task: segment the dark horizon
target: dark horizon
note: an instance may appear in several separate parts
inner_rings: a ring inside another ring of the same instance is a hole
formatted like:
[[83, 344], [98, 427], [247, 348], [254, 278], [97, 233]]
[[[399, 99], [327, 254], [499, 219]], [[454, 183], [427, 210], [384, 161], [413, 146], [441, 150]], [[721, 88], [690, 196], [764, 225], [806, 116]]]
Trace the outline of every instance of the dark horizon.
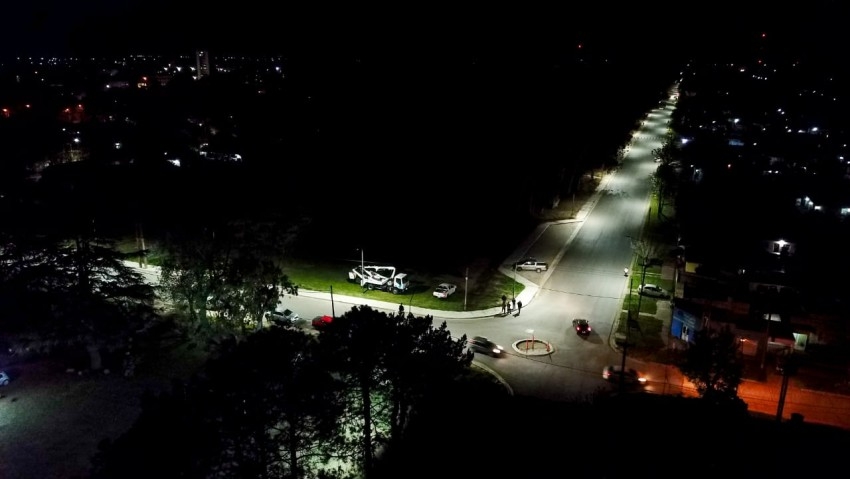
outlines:
[[763, 32], [792, 49], [820, 54], [825, 44], [840, 42], [841, 30], [837, 1], [823, 0], [808, 3], [805, 8], [779, 13], [771, 2], [757, 2], [744, 11], [734, 2], [713, 2], [705, 6], [668, 1], [632, 6], [602, 4], [539, 8], [483, 5], [410, 7], [392, 9], [379, 7], [279, 5], [272, 12], [264, 2], [246, 0], [223, 8], [199, 1], [181, 2], [179, 9], [164, 0], [90, 0], [83, 2], [48, 0], [39, 3], [9, 4], [8, 21], [0, 35], [0, 57], [31, 56], [78, 56], [116, 54], [171, 54], [209, 48], [224, 54], [294, 54], [301, 52], [363, 55], [384, 50], [388, 55], [433, 53], [437, 56], [464, 52], [475, 55], [515, 50], [527, 55], [547, 57], [582, 43], [613, 55], [621, 54], [650, 59], [657, 56], [694, 56], [721, 50], [734, 51]]

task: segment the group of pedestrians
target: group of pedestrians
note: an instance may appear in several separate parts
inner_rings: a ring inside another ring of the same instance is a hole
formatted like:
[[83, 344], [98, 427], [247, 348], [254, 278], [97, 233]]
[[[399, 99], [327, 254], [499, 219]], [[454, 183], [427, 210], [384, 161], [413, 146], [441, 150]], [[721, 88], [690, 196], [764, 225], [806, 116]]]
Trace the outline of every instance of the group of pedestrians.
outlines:
[[502, 302], [502, 311], [501, 311], [503, 315], [509, 315], [514, 310], [516, 310], [516, 316], [519, 316], [522, 308], [522, 302], [518, 301], [514, 298], [508, 301], [506, 295], [501, 296]]

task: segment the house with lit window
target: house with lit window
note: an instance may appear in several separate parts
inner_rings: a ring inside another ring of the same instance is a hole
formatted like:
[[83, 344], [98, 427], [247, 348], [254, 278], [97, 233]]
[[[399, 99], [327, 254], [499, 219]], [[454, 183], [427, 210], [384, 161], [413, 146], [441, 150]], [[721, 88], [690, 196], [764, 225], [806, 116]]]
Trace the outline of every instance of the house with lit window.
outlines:
[[752, 257], [746, 261], [724, 251], [724, 258], [701, 253], [698, 248], [688, 248], [677, 281], [676, 296], [673, 302], [671, 328], [671, 337], [683, 342], [693, 342], [696, 332], [706, 328], [729, 327], [739, 340], [744, 355], [771, 357], [791, 350], [801, 352], [812, 344], [822, 345], [843, 342], [848, 336], [843, 314], [840, 306], [806, 290], [805, 281], [800, 278], [794, 265], [797, 243], [788, 240], [772, 239], [760, 243], [758, 247], [748, 253]]

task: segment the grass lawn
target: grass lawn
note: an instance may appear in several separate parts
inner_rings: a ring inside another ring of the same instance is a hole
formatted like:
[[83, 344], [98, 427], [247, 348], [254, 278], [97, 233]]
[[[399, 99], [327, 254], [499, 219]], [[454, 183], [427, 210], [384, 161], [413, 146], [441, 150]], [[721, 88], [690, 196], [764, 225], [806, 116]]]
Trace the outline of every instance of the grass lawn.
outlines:
[[[365, 290], [357, 283], [348, 281], [349, 264], [327, 262], [296, 260], [286, 260], [282, 266], [288, 276], [299, 288], [356, 297], [403, 304], [420, 308], [450, 311], [463, 311], [465, 279], [461, 277], [440, 277], [411, 273], [411, 283], [409, 291], [402, 295], [373, 290]], [[499, 307], [503, 293], [509, 296], [515, 291], [518, 295], [525, 287], [497, 270], [493, 269], [478, 274], [476, 281], [470, 284], [466, 296], [466, 309], [471, 311]], [[457, 285], [457, 292], [445, 300], [432, 296], [433, 288], [441, 282], [449, 282]]]
[[[634, 319], [632, 322], [632, 328], [628, 335], [630, 345], [629, 350], [631, 354], [639, 355], [642, 352], [646, 354], [655, 354], [657, 351], [665, 349], [665, 345], [663, 341], [662, 334], [663, 322], [652, 315], [642, 314], [637, 317], [636, 326]], [[622, 312], [616, 333], [622, 334], [626, 334], [627, 316], [627, 312]]]
[[655, 315], [657, 312], [657, 299], [655, 298], [645, 296], [639, 297], [636, 289], [631, 296], [631, 298], [627, 295], [623, 303], [623, 310], [628, 310], [633, 312], [637, 311], [638, 303], [640, 303], [640, 311], [642, 314]]
[[[139, 246], [134, 237], [125, 237], [115, 242], [115, 248], [120, 252], [124, 254], [129, 254], [132, 255], [126, 259], [131, 261], [138, 261], [139, 257], [136, 253], [139, 251]], [[148, 265], [160, 266], [162, 262], [162, 257], [154, 241], [148, 240], [145, 245], [145, 247], [148, 252], [146, 256], [146, 261]]]

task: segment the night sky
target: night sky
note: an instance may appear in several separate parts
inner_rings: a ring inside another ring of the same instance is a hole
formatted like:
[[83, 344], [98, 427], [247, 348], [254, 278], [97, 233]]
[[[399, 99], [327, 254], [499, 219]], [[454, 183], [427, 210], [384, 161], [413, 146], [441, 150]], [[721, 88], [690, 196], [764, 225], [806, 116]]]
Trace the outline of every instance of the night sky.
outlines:
[[163, 0], [42, 0], [27, 2], [6, 2], [0, 37], [1, 55], [78, 55], [108, 53], [165, 53], [190, 51], [203, 46], [223, 52], [242, 53], [290, 53], [294, 51], [383, 51], [395, 53], [465, 49], [479, 51], [519, 48], [532, 54], [572, 46], [576, 41], [590, 42], [598, 47], [639, 55], [687, 54], [733, 47], [742, 39], [766, 31], [778, 41], [828, 57], [824, 42], [841, 39], [839, 2], [817, 0], [789, 8], [767, 1], [747, 2], [746, 6], [730, 0], [694, 3], [668, 0], [627, 4], [620, 2], [559, 2], [562, 6], [542, 1], [540, 6], [523, 2], [459, 2], [444, 6], [438, 2], [392, 4], [364, 7], [341, 3], [240, 1], [227, 4], [194, 0], [176, 2]]
[[[672, 82], [676, 76], [658, 66], [682, 64], [684, 59], [710, 54], [723, 62], [750, 55], [764, 32], [775, 52], [842, 65], [843, 53], [835, 54], [831, 44], [844, 44], [839, 22], [845, 19], [835, 1], [814, 0], [787, 11], [768, 1], [691, 3], [670, 0], [625, 4], [621, 2], [545, 3], [464, 2], [446, 6], [437, 2], [369, 6], [240, 0], [227, 6], [201, 0], [42, 0], [4, 5], [5, 22], [0, 30], [0, 56], [88, 56], [137, 54], [190, 55], [197, 49], [208, 49], [214, 57], [229, 54], [282, 54], [308, 94], [317, 82], [324, 82], [322, 95], [316, 95], [317, 111], [328, 105], [317, 131], [321, 138], [335, 138], [339, 145], [315, 164], [334, 164], [342, 185], [329, 186], [326, 178], [290, 169], [276, 178], [310, 178], [309, 185], [353, 195], [358, 187], [347, 181], [355, 172], [362, 176], [355, 184], [387, 191], [405, 191], [403, 207], [416, 203], [429, 211], [447, 211], [457, 216], [456, 223], [465, 224], [473, 211], [481, 227], [500, 228], [509, 212], [492, 205], [510, 204], [516, 181], [529, 175], [527, 164], [517, 158], [535, 157], [546, 161], [555, 153], [572, 158], [580, 147], [575, 140], [593, 137], [608, 113], [623, 106], [622, 99], [608, 93], [626, 83], [636, 90], [647, 90], [640, 82], [653, 75]], [[570, 83], [579, 45], [588, 58], [620, 64], [612, 79], [587, 76], [597, 83]], [[434, 228], [422, 224], [417, 234], [430, 233], [426, 241], [444, 242], [445, 217], [433, 214]], [[411, 214], [384, 208], [380, 222], [401, 218], [405, 224]], [[484, 218], [480, 210], [486, 196], [494, 217]], [[592, 109], [580, 101], [572, 108], [573, 97], [587, 101], [589, 91], [594, 93]], [[346, 165], [354, 170], [338, 173]], [[392, 231], [411, 233], [395, 226]]]

